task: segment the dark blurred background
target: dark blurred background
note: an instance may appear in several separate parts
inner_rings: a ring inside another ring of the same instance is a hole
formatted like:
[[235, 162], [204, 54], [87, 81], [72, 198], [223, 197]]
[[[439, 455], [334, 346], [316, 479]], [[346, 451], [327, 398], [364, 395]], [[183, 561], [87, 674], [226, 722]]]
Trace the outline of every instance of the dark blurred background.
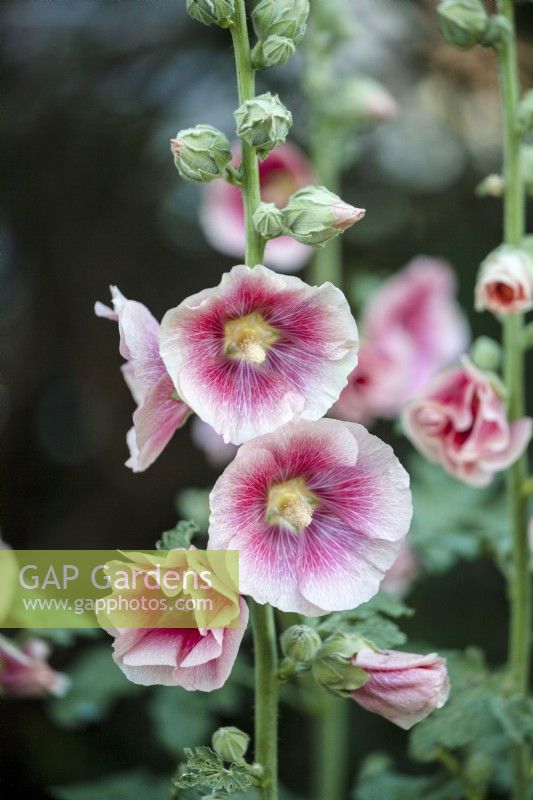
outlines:
[[[127, 456], [125, 436], [134, 406], [120, 374], [116, 329], [93, 315], [94, 300], [108, 300], [108, 284], [116, 283], [125, 294], [146, 304], [158, 318], [187, 295], [214, 284], [234, 262], [210, 249], [196, 221], [202, 189], [180, 182], [172, 163], [167, 140], [179, 129], [202, 121], [216, 125], [231, 136], [235, 94], [232, 54], [227, 32], [197, 25], [186, 15], [183, 2], [69, 2], [42, 2], [5, 2], [1, 11], [3, 86], [0, 334], [1, 338], [0, 428], [2, 435], [2, 537], [14, 547], [63, 548], [152, 547], [161, 532], [176, 523], [176, 492], [188, 487], [208, 488], [218, 476], [190, 441], [190, 425], [178, 432], [165, 452], [147, 472], [136, 476], [122, 466]], [[367, 218], [344, 238], [347, 291], [355, 290], [367, 276], [385, 277], [418, 253], [446, 257], [457, 269], [461, 302], [469, 312], [478, 262], [501, 240], [501, 200], [475, 198], [473, 189], [486, 174], [500, 170], [500, 128], [495, 61], [490, 51], [456, 52], [444, 44], [436, 32], [432, 3], [354, 1], [347, 6], [359, 33], [342, 54], [342, 71], [367, 72], [383, 82], [401, 105], [396, 119], [360, 138], [358, 160], [344, 177], [344, 199], [367, 209]], [[40, 704], [5, 704], [0, 711], [0, 759], [5, 760], [0, 781], [18, 797], [42, 797], [37, 787], [88, 778], [147, 760], [154, 771], [172, 771], [172, 761], [144, 741], [134, 698], [115, 709], [109, 723], [72, 734], [52, 726]], [[495, 663], [504, 656], [506, 608], [503, 583], [489, 562], [480, 561], [419, 585], [412, 600], [419, 613], [409, 625], [413, 638], [446, 647], [481, 644]], [[306, 102], [298, 87], [302, 59], [260, 75], [259, 88], [278, 91], [295, 118], [294, 138], [306, 149]], [[403, 753], [403, 734], [377, 719], [354, 712], [354, 759], [383, 742]], [[281, 734], [285, 779], [293, 788], [303, 781], [306, 740], [294, 735], [300, 721], [289, 713]], [[518, 6], [521, 70], [525, 89], [533, 78], [533, 6]], [[473, 332], [498, 335], [497, 325], [486, 315], [471, 316]], [[388, 425], [377, 429], [403, 456], [410, 450]], [[141, 739], [130, 731], [133, 719]]]

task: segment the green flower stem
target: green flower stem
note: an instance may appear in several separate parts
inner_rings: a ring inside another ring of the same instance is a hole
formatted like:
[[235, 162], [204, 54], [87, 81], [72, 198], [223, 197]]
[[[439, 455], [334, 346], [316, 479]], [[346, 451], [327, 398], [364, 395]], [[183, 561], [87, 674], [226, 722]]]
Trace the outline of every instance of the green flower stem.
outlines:
[[343, 800], [346, 796], [346, 784], [348, 768], [348, 751], [350, 712], [350, 706], [348, 701], [323, 692], [322, 703], [315, 725], [315, 749], [316, 767], [313, 785], [315, 800]]
[[[509, 651], [509, 662], [514, 689], [517, 694], [524, 695], [528, 692], [529, 684], [531, 640], [531, 582], [529, 572], [529, 553], [527, 533], [527, 501], [523, 493], [523, 485], [526, 478], [526, 458], [522, 457], [507, 472], [507, 488], [513, 535], [513, 564], [509, 589], [511, 612]], [[504, 237], [507, 244], [518, 245], [525, 234], [525, 195], [520, 173], [520, 152], [521, 140], [516, 123], [517, 107], [520, 93], [517, 57], [513, 0], [498, 0], [499, 11], [509, 20], [512, 31], [498, 49], [502, 98], [503, 103], [505, 187], [504, 204]], [[507, 316], [504, 321], [504, 377], [509, 396], [509, 417], [513, 421], [524, 414], [524, 355], [522, 347], [523, 317], [517, 314]], [[528, 771], [529, 753], [525, 746], [516, 746], [514, 756], [514, 800], [525, 800], [528, 793]]]
[[261, 800], [278, 800], [277, 771], [278, 717], [278, 681], [277, 677], [278, 661], [276, 641], [277, 641], [273, 609], [268, 605], [261, 605], [250, 600], [251, 604], [255, 654], [255, 669], [256, 673], [255, 694], [255, 760], [265, 768], [265, 778], [261, 790]]
[[[241, 165], [242, 175], [242, 183], [241, 190], [244, 204], [246, 235], [246, 248], [245, 263], [252, 267], [263, 262], [265, 242], [255, 230], [252, 218], [254, 213], [261, 201], [258, 158], [254, 148], [241, 140], [242, 161]], [[239, 105], [255, 97], [255, 73], [251, 63], [251, 55], [247, 20], [246, 13], [245, 0], [236, 0], [235, 23], [231, 27], [235, 58], [238, 87]]]

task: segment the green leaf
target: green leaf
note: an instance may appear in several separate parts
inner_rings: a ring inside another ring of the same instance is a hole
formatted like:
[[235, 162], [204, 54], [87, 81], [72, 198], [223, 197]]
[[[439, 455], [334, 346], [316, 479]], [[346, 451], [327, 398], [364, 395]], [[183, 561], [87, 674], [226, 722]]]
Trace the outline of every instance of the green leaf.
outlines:
[[180, 520], [173, 529], [164, 532], [156, 543], [156, 549], [161, 550], [170, 550], [180, 548], [189, 549], [193, 536], [199, 531], [199, 527], [195, 521], [191, 520]]
[[407, 639], [396, 623], [388, 617], [396, 619], [402, 616], [410, 616], [413, 612], [405, 604], [384, 592], [379, 592], [372, 600], [350, 611], [331, 614], [317, 626], [320, 633], [327, 633], [344, 632], [359, 636], [372, 642], [378, 647], [385, 649], [403, 645]]
[[161, 686], [154, 689], [150, 699], [149, 708], [154, 727], [154, 731], [157, 739], [170, 754], [177, 758], [178, 752], [184, 748], [198, 745], [207, 740], [211, 731], [217, 725], [214, 716], [198, 694], [185, 691], [177, 687], [167, 687]]
[[209, 501], [210, 489], [205, 489], [189, 488], [183, 490], [177, 495], [176, 506], [179, 515], [184, 518], [194, 520], [198, 526], [200, 531], [207, 532], [209, 523], [209, 516], [210, 512]]
[[522, 745], [528, 743], [533, 743], [533, 698], [513, 697], [506, 698], [495, 696], [491, 702], [491, 710], [501, 726], [508, 739], [515, 744]]
[[444, 774], [435, 776], [417, 776], [401, 774], [391, 767], [391, 761], [389, 757], [383, 754], [374, 754], [365, 761], [360, 774], [358, 783], [353, 795], [354, 800], [460, 800], [463, 796], [464, 790], [457, 781]]
[[59, 725], [66, 728], [77, 728], [103, 719], [115, 701], [122, 697], [139, 694], [144, 688], [128, 681], [112, 659], [111, 645], [95, 646], [80, 655], [69, 672], [72, 682], [70, 690], [64, 697], [51, 700], [48, 707], [52, 719]]
[[52, 796], [58, 800], [105, 800], [131, 800], [138, 798], [144, 800], [167, 800], [169, 788], [169, 778], [162, 776], [155, 776], [144, 770], [133, 770], [128, 772], [118, 773], [104, 777], [96, 781], [86, 782], [66, 786], [54, 787], [49, 790]]
[[241, 765], [235, 763], [226, 765], [220, 757], [209, 747], [202, 746], [194, 749], [185, 748], [186, 764], [181, 771], [173, 780], [174, 789], [186, 789], [198, 786], [204, 786], [212, 790], [226, 792], [229, 796], [245, 790], [253, 786], [254, 780], [250, 772], [250, 767], [246, 764]]

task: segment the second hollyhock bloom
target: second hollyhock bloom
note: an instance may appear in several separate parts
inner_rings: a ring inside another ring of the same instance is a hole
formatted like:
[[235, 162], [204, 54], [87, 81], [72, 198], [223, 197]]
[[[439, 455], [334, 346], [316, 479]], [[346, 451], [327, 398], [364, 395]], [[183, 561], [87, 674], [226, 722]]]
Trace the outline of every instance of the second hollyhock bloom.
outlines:
[[368, 600], [377, 592], [384, 574], [390, 567], [409, 528], [412, 512], [409, 478], [390, 447], [358, 425], [325, 418], [321, 421], [292, 423], [271, 434], [243, 445], [212, 490], [209, 535], [209, 548], [240, 550], [240, 590], [260, 603], [268, 603], [282, 610], [316, 616], [333, 611], [351, 609]]
[[120, 339], [119, 352], [126, 361], [122, 368], [123, 375], [137, 405], [137, 409], [133, 415], [133, 428], [128, 432], [127, 441], [130, 451], [130, 458], [125, 464], [135, 472], [143, 471], [153, 463], [169, 442], [175, 431], [183, 425], [191, 413], [191, 409], [178, 397], [159, 353], [159, 324], [146, 307], [139, 302], [127, 300], [116, 287], [111, 286], [113, 309], [99, 302], [95, 304], [95, 312], [97, 316], [118, 322]]
[[466, 349], [469, 337], [467, 324], [454, 297], [455, 281], [450, 267], [443, 261], [422, 256], [414, 259], [402, 270], [383, 284], [367, 305], [362, 323], [362, 337], [359, 365], [353, 373], [334, 410], [336, 416], [354, 421], [368, 422], [377, 417], [395, 417], [426, 383], [444, 366], [452, 362]]
[[[205, 193], [201, 216], [201, 221], [206, 237], [215, 248], [228, 255], [243, 259], [245, 250], [245, 225], [243, 203], [240, 189], [225, 181], [219, 180], [212, 182], [205, 187]], [[270, 153], [259, 165], [262, 201], [266, 203], [273, 203], [279, 208], [283, 208], [293, 193], [313, 182], [313, 178], [310, 167], [303, 153], [291, 144], [284, 144]], [[282, 272], [294, 272], [302, 268], [312, 253], [312, 248], [298, 242], [286, 235], [267, 242], [265, 254], [265, 264]], [[235, 157], [234, 164], [238, 167], [239, 157]]]
[[523, 250], [507, 246], [502, 246], [489, 255], [481, 266], [476, 285], [475, 292], [476, 310], [481, 311], [487, 309], [496, 314], [502, 315], [530, 311], [533, 307], [533, 262], [530, 256]]
[[276, 429], [294, 419], [317, 419], [323, 416], [337, 399], [357, 361], [358, 333], [344, 294], [330, 283], [312, 288], [296, 277], [279, 275], [260, 265], [253, 268], [240, 265], [224, 275], [218, 287], [207, 289], [187, 299], [166, 314], [162, 322], [160, 336], [161, 355], [178, 393], [196, 413], [227, 441], [238, 444]]
[[24, 698], [37, 698], [49, 695], [62, 696], [67, 692], [70, 684], [68, 677], [53, 670], [47, 662], [50, 652], [50, 648], [44, 640], [36, 638], [29, 639], [20, 646], [0, 636], [0, 689], [12, 696]]
[[115, 639], [113, 646], [115, 662], [131, 682], [147, 686], [152, 685], [180, 686], [188, 690], [211, 691], [221, 688], [228, 678], [236, 658], [248, 621], [248, 607], [241, 597], [239, 624], [236, 628], [199, 629], [195, 628], [179, 629], [150, 629], [110, 630]]
[[402, 419], [406, 434], [419, 451], [430, 461], [441, 464], [449, 473], [466, 483], [476, 486], [488, 485], [496, 472], [507, 468], [522, 454], [531, 438], [533, 422], [529, 417], [512, 422], [508, 421], [503, 400], [488, 376], [476, 369], [466, 357], [460, 368], [449, 370], [439, 376], [405, 409]]
[[367, 647], [358, 651], [352, 662], [356, 666], [362, 668], [369, 676], [365, 684], [351, 694], [353, 699], [368, 711], [378, 714], [404, 729], [408, 730], [424, 719], [434, 710], [443, 707], [449, 695], [449, 683], [445, 660], [435, 654], [421, 655], [392, 651], [379, 652]]

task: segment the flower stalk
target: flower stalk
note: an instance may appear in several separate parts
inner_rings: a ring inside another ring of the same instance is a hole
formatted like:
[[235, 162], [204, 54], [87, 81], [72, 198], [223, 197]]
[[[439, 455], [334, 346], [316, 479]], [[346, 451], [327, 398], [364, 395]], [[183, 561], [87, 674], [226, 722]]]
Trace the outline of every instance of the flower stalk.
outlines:
[[[525, 696], [529, 686], [531, 635], [531, 588], [527, 531], [527, 500], [522, 490], [526, 475], [526, 456], [516, 461], [507, 473], [507, 489], [513, 537], [513, 565], [509, 590], [511, 613], [509, 648], [509, 663], [514, 690], [519, 695]], [[520, 172], [520, 155], [521, 137], [517, 121], [519, 94], [519, 82], [513, 0], [498, 0], [499, 11], [508, 20], [510, 31], [497, 50], [500, 74], [504, 127], [504, 156], [505, 178], [504, 209], [504, 237], [506, 244], [519, 245], [525, 233], [525, 194]], [[524, 354], [520, 345], [523, 334], [523, 314], [511, 314], [504, 317], [503, 328], [504, 354], [504, 376], [509, 398], [509, 417], [513, 421], [524, 414]], [[514, 800], [524, 800], [528, 792], [528, 753], [526, 747], [517, 745], [514, 760]]]

